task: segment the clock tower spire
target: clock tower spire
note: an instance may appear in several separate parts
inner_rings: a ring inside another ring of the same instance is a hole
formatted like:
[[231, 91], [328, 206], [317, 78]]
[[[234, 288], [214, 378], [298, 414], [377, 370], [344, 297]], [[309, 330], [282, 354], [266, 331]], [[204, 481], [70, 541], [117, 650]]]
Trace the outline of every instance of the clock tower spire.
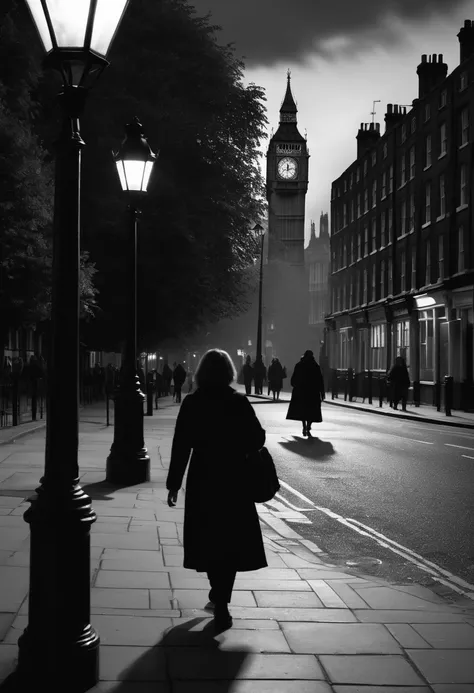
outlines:
[[288, 69], [287, 76], [287, 87], [285, 95], [280, 110], [280, 123], [291, 122], [297, 123], [297, 107], [292, 94], [291, 87], [291, 71], [292, 70]]

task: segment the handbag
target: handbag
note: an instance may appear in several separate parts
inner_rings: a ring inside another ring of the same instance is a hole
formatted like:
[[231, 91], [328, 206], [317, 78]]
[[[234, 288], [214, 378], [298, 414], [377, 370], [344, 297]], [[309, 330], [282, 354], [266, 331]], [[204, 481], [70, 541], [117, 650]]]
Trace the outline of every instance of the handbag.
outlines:
[[247, 459], [250, 465], [251, 483], [251, 494], [252, 500], [256, 503], [263, 503], [272, 499], [279, 490], [280, 486], [274, 462], [270, 453], [266, 447], [262, 447], [260, 450], [251, 452], [247, 455]]

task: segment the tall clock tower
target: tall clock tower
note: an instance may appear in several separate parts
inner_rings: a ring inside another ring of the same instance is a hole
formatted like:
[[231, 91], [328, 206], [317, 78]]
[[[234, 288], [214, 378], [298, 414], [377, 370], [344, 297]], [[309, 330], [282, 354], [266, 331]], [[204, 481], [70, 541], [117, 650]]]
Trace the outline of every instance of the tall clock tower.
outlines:
[[266, 189], [268, 205], [268, 261], [264, 275], [264, 341], [267, 366], [273, 356], [278, 357], [291, 376], [291, 368], [308, 347], [309, 335], [308, 321], [309, 289], [304, 262], [305, 199], [308, 187], [309, 155], [305, 138], [299, 133], [297, 125], [297, 107], [291, 91], [290, 74], [288, 70], [286, 91], [280, 110], [279, 127], [270, 140], [267, 155]]
[[270, 141], [267, 153], [267, 166], [266, 185], [269, 219], [269, 260], [278, 258], [292, 264], [304, 265], [304, 244], [305, 198], [308, 186], [308, 170], [309, 156], [305, 138], [299, 133], [297, 125], [297, 107], [291, 91], [290, 73], [288, 70], [286, 94], [280, 109], [280, 120], [278, 129]]

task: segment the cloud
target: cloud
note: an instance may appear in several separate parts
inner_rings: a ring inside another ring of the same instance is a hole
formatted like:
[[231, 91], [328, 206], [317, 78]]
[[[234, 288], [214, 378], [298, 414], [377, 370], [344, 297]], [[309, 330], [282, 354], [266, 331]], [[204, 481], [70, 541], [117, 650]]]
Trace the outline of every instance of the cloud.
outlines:
[[248, 68], [263, 65], [269, 66], [279, 62], [304, 62], [308, 55], [318, 53], [327, 58], [336, 58], [340, 53], [356, 54], [365, 48], [365, 39], [370, 40], [373, 45], [386, 45], [403, 40], [403, 26], [405, 22], [421, 22], [431, 20], [435, 14], [441, 18], [466, 5], [467, 0], [238, 0], [189, 0], [200, 17], [211, 11], [211, 22], [222, 26], [221, 42], [234, 42], [238, 57], [244, 56]]

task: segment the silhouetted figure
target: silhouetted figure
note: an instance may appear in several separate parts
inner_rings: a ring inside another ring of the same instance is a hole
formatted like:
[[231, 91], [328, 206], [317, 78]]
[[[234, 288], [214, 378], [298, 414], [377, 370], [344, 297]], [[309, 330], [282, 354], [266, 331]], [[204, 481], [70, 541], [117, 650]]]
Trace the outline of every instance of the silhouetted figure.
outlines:
[[182, 387], [186, 379], [186, 371], [180, 363], [176, 364], [175, 362], [174, 367], [173, 374], [174, 394], [174, 398], [177, 403], [181, 403], [181, 393]]
[[214, 622], [218, 632], [232, 626], [232, 620], [228, 608], [237, 571], [254, 571], [267, 565], [258, 515], [251, 495], [252, 471], [247, 465], [247, 453], [258, 450], [265, 444], [265, 432], [246, 396], [237, 393], [230, 385], [236, 378], [235, 366], [227, 352], [213, 349], [204, 354], [195, 373], [196, 390], [185, 398], [177, 418], [166, 486], [168, 490], [168, 504], [173, 508], [192, 451], [186, 487], [184, 527], [184, 567], [207, 573], [211, 588], [207, 608], [214, 611]]
[[256, 360], [253, 365], [254, 389], [254, 393], [262, 395], [263, 391], [263, 385], [266, 378], [266, 368], [264, 364], [261, 356], [258, 356]]
[[165, 363], [162, 370], [163, 383], [163, 387], [164, 395], [167, 396], [170, 394], [170, 390], [172, 377], [172, 371], [168, 364]]
[[293, 388], [291, 399], [286, 418], [289, 419], [302, 421], [303, 427], [303, 436], [310, 436], [311, 426], [312, 422], [322, 422], [321, 405], [321, 401], [325, 399], [325, 392], [323, 379], [320, 367], [314, 358], [312, 351], [307, 350], [301, 359], [296, 365], [291, 380], [291, 384]]
[[246, 392], [247, 396], [251, 394], [251, 386], [254, 375], [253, 370], [251, 363], [251, 359], [250, 355], [248, 355], [242, 370], [243, 372], [243, 378]]
[[279, 400], [280, 394], [283, 384], [283, 378], [286, 377], [286, 373], [284, 376], [284, 370], [278, 358], [273, 358], [271, 364], [268, 369], [268, 379], [269, 389], [273, 394], [273, 399]]
[[395, 359], [395, 364], [391, 369], [389, 375], [389, 383], [391, 391], [391, 398], [393, 409], [397, 410], [398, 404], [401, 400], [402, 406], [402, 411], [406, 411], [406, 407], [410, 382], [408, 370], [404, 358], [399, 356]]

